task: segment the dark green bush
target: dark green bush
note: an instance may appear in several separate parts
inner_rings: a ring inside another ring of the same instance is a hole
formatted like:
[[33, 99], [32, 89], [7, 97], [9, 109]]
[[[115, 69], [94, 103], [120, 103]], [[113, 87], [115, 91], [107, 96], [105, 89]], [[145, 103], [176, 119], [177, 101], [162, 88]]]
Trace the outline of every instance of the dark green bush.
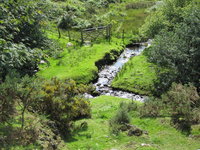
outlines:
[[192, 123], [195, 124], [200, 124], [200, 106], [199, 108], [195, 108], [192, 113]]
[[121, 126], [125, 124], [130, 123], [130, 119], [131, 120], [129, 113], [128, 115], [128, 111], [127, 107], [128, 105], [122, 102], [121, 104], [120, 102], [120, 106], [116, 113], [109, 121], [110, 132], [113, 134], [117, 134], [115, 135], [119, 134]]
[[160, 115], [161, 103], [160, 105], [159, 100], [155, 99], [157, 98], [151, 97], [147, 99], [146, 99], [143, 105], [144, 106], [141, 106], [139, 110], [140, 110], [140, 116], [143, 117], [156, 117]]
[[198, 88], [200, 87], [199, 81], [200, 75], [200, 58], [200, 43], [199, 39], [200, 27], [199, 25], [200, 19], [198, 16], [200, 15], [200, 8], [197, 4], [191, 3], [191, 0], [182, 0], [184, 1], [176, 0], [167, 0], [163, 6], [155, 12], [155, 14], [147, 20], [145, 25], [147, 30], [142, 30], [150, 37], [154, 37], [154, 40], [151, 46], [145, 53], [148, 57], [148, 61], [155, 63], [158, 67], [163, 69], [157, 71], [158, 80], [155, 81], [155, 91], [153, 91], [153, 94], [158, 97], [168, 90], [173, 82], [181, 83], [185, 84], [192, 83]]
[[0, 63], [0, 77], [4, 79], [7, 74], [11, 71], [13, 70], [17, 70], [21, 75], [29, 74], [30, 75], [34, 74], [34, 70], [38, 69], [37, 68], [37, 65], [42, 57], [43, 57], [43, 55], [41, 51], [37, 49], [38, 50], [34, 50], [27, 47], [23, 44], [15, 44], [11, 42], [0, 39], [0, 58], [1, 56]]
[[29, 0], [19, 0], [21, 1], [9, 0], [10, 1], [5, 0], [7, 1], [2, 1], [0, 7], [0, 15], [1, 13], [0, 20], [1, 20], [0, 25], [1, 25], [0, 32], [0, 38], [4, 39], [7, 41], [11, 41], [15, 43], [23, 43], [27, 46], [33, 48], [37, 47], [37, 48], [42, 46], [45, 42], [45, 38], [43, 33], [41, 29], [41, 19], [42, 21], [44, 14], [43, 16], [42, 12], [37, 9], [37, 3]]
[[17, 78], [13, 76], [9, 75], [11, 76], [7, 76], [4, 83], [0, 83], [0, 123], [4, 123], [8, 121], [12, 118], [16, 111], [15, 105], [16, 103], [15, 99], [16, 97], [16, 92], [15, 94], [16, 88], [16, 84]]
[[140, 113], [142, 117], [149, 117], [166, 116], [170, 116], [172, 125], [176, 127], [178, 129], [184, 132], [189, 133], [191, 129], [191, 125], [194, 124], [199, 123], [200, 118], [199, 111], [200, 107], [199, 102], [200, 104], [200, 98], [197, 91], [196, 87], [190, 84], [189, 85], [185, 85], [174, 83], [173, 82], [172, 86], [169, 91], [162, 95], [160, 99], [159, 98], [155, 98], [153, 97], [146, 100], [140, 110]]
[[42, 94], [42, 98], [36, 101], [35, 102], [32, 107], [38, 112], [41, 114], [43, 114], [47, 115], [49, 119], [55, 121], [59, 129], [63, 131], [63, 134], [68, 133], [71, 127], [71, 122], [77, 119], [84, 117], [90, 117], [90, 102], [81, 95], [85, 93], [84, 89], [77, 85], [74, 81], [70, 80], [64, 82], [55, 78], [52, 79], [52, 80], [44, 82], [42, 88], [40, 92]]

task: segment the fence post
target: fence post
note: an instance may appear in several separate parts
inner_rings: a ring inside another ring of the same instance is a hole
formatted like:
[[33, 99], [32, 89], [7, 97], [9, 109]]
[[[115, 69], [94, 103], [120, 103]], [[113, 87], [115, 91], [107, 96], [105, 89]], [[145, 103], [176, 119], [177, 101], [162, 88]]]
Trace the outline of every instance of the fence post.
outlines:
[[109, 44], [111, 40], [111, 24], [109, 24], [108, 32], [109, 40]]
[[83, 30], [81, 28], [81, 45], [83, 45], [84, 41], [83, 34]]
[[57, 27], [59, 36], [58, 38], [60, 39], [61, 37], [61, 33], [59, 27]]
[[106, 29], [106, 37], [107, 41], [109, 38], [108, 32], [108, 28], [109, 26], [107, 24]]
[[69, 41], [71, 41], [70, 29], [69, 31], [68, 29], [68, 33]]
[[124, 42], [125, 34], [125, 30], [123, 29], [122, 37], [123, 43], [124, 44], [125, 40]]

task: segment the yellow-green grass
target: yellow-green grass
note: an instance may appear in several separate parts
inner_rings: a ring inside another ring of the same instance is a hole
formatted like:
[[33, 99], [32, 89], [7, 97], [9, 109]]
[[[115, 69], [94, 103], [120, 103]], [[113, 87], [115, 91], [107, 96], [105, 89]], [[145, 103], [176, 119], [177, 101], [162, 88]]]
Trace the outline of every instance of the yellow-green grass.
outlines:
[[152, 89], [154, 88], [153, 83], [154, 80], [156, 80], [156, 74], [155, 70], [156, 66], [154, 64], [147, 62], [147, 60], [146, 56], [142, 55], [141, 55], [134, 57], [126, 64], [124, 66], [120, 72], [119, 72], [115, 78], [112, 83], [112, 87], [121, 89], [137, 93], [147, 95], [151, 94]]
[[[121, 133], [117, 136], [111, 135], [109, 131], [109, 125], [108, 120], [114, 115], [117, 110], [119, 106], [120, 102], [131, 102], [131, 100], [127, 99], [120, 98], [107, 96], [101, 96], [97, 98], [91, 99], [92, 113], [92, 119], [83, 119], [76, 122], [76, 125], [80, 125], [85, 120], [88, 124], [88, 128], [79, 132], [66, 140], [66, 147], [62, 149], [73, 150], [89, 150], [87, 149], [96, 150], [109, 150], [113, 149], [126, 150], [135, 150], [133, 149], [146, 150], [195, 150], [200, 148], [200, 143], [198, 139], [195, 140], [184, 135], [178, 131], [170, 125], [170, 118], [159, 118], [155, 119], [149, 118], [139, 118], [139, 114], [137, 110], [131, 113], [131, 123], [144, 130], [148, 131], [149, 135], [143, 135], [140, 137], [133, 136], [129, 137], [126, 132]], [[142, 143], [149, 144], [151, 146], [142, 146]]]

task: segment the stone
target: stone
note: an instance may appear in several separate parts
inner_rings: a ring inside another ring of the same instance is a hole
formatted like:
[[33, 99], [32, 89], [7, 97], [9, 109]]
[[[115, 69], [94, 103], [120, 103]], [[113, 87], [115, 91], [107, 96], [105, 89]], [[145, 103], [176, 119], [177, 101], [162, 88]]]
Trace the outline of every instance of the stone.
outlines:
[[146, 147], [152, 146], [150, 144], [142, 143], [141, 142], [141, 146], [148, 146]]
[[128, 132], [128, 136], [134, 136], [132, 135], [137, 136], [141, 136], [143, 133], [144, 132], [140, 129], [136, 127], [131, 127]]
[[120, 128], [121, 131], [125, 131], [129, 130], [129, 127], [126, 125], [122, 125]]
[[149, 135], [148, 131], [143, 131], [143, 134], [148, 135]]
[[46, 63], [43, 59], [42, 61], [41, 59], [40, 64], [42, 64]]
[[88, 46], [91, 45], [91, 41], [85, 41], [84, 44], [84, 46]]
[[73, 45], [73, 43], [69, 42], [66, 44], [67, 49], [68, 47], [72, 47]]

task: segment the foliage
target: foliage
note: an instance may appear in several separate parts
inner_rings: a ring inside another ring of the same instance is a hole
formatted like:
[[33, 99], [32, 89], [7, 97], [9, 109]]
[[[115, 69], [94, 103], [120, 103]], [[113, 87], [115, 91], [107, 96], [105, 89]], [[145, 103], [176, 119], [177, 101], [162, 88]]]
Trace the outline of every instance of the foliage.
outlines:
[[26, 75], [22, 79], [18, 81], [19, 83], [17, 85], [17, 90], [15, 91], [17, 100], [19, 105], [21, 109], [21, 128], [23, 129], [25, 125], [25, 115], [26, 111], [30, 110], [31, 109], [30, 107], [39, 99], [43, 97], [40, 94], [41, 86], [41, 82], [38, 80], [30, 77]]
[[5, 77], [9, 72], [10, 71], [15, 69], [16, 70], [23, 75], [28, 74], [32, 75], [37, 68], [37, 62], [38, 64], [43, 55], [41, 51], [37, 49], [38, 50], [34, 50], [27, 47], [23, 44], [15, 44], [11, 42], [8, 41], [8, 42], [2, 39], [0, 39], [0, 76], [1, 78], [5, 78]]
[[44, 49], [44, 47], [48, 47], [46, 45], [46, 38], [42, 30], [42, 21], [44, 20], [45, 16], [37, 5], [37, 1], [34, 2], [30, 0], [22, 0], [18, 1], [14, 0], [1, 1], [0, 6], [0, 46], [0, 76], [1, 78], [5, 78], [9, 71], [13, 69], [19, 70], [18, 72], [22, 74], [22, 75], [26, 74], [30, 75], [34, 73], [34, 70], [37, 70], [37, 65], [40, 60], [42, 56], [42, 52], [38, 48]]
[[168, 109], [168, 110], [172, 117], [172, 121], [175, 125], [177, 124], [179, 129], [184, 130], [188, 130], [190, 131], [192, 119], [192, 112], [194, 108], [199, 108], [200, 106], [200, 98], [195, 87], [191, 85], [186, 85], [184, 86], [180, 84], [172, 84], [172, 86], [171, 88], [166, 94], [162, 95], [162, 103], [165, 104]]
[[[187, 133], [190, 132], [192, 123], [197, 123], [199, 119], [198, 112], [197, 110], [200, 108], [200, 98], [199, 96], [196, 88], [190, 84], [191, 85], [185, 85], [173, 83], [172, 86], [169, 91], [162, 95], [160, 99], [156, 98], [152, 98], [145, 102], [144, 106], [142, 106], [141, 115], [145, 117], [169, 116], [171, 116], [171, 121], [173, 125], [177, 128], [185, 132], [186, 131]], [[196, 112], [196, 115], [193, 114]]]
[[164, 3], [158, 7], [156, 11], [147, 17], [145, 23], [140, 30], [140, 34], [145, 37], [148, 38], [154, 38], [158, 33], [164, 29], [167, 31], [173, 31], [174, 28], [178, 22], [182, 22], [184, 19], [182, 15], [186, 6], [193, 0], [164, 0]]
[[5, 1], [1, 2], [0, 9], [1, 18], [0, 26], [1, 24], [0, 33], [0, 38], [1, 38], [7, 41], [12, 41], [15, 43], [23, 43], [27, 46], [33, 48], [37, 47], [41, 47], [43, 44], [45, 39], [41, 30], [41, 25], [40, 23], [43, 18], [42, 14], [41, 13], [37, 8], [36, 3], [33, 3], [33, 1], [28, 0], [22, 0], [18, 1], [12, 0], [8, 0], [10, 1]]
[[[90, 117], [90, 104], [88, 100], [84, 98], [83, 94], [88, 90], [89, 92], [89, 87], [82, 85], [77, 85], [74, 81], [70, 80], [64, 82], [55, 78], [49, 81], [45, 81], [38, 79], [32, 78], [28, 76], [21, 77], [13, 75], [12, 76], [8, 76], [2, 84], [0, 84], [0, 91], [1, 89], [0, 97], [1, 101], [0, 106], [1, 113], [0, 114], [1, 124], [6, 122], [7, 123], [12, 122], [11, 118], [15, 115], [15, 117], [19, 118], [19, 121], [21, 125], [21, 129], [24, 133], [29, 125], [27, 117], [25, 115], [29, 113], [37, 116], [37, 112], [41, 115], [46, 115], [48, 119], [54, 121], [57, 129], [61, 130], [63, 135], [67, 135], [72, 127], [72, 122], [78, 119], [86, 117]], [[10, 124], [5, 125], [10, 127]]]
[[184, 8], [182, 14], [180, 14], [181, 20], [175, 24], [170, 32], [166, 29], [159, 33], [155, 38], [155, 40], [152, 45], [149, 49], [147, 53], [148, 59], [150, 62], [155, 63], [158, 67], [165, 68], [164, 72], [160, 70], [157, 71], [158, 79], [155, 84], [156, 84], [156, 89], [153, 93], [158, 96], [165, 91], [170, 87], [172, 82], [180, 82], [184, 84], [190, 82], [194, 84], [195, 86], [199, 87], [199, 72], [200, 74], [199, 65], [200, 65], [199, 56], [200, 56], [199, 49], [200, 42], [199, 41], [200, 30], [199, 25], [200, 19], [199, 21], [200, 10], [198, 6], [191, 4]]
[[194, 108], [192, 112], [192, 123], [195, 124], [200, 124], [200, 109], [198, 108]]
[[128, 123], [130, 123], [131, 118], [130, 117], [128, 113], [128, 107], [127, 107], [128, 105], [122, 102], [121, 104], [120, 102], [120, 106], [115, 115], [110, 119], [109, 124], [110, 130], [112, 134], [118, 135], [120, 130], [121, 125]]
[[153, 97], [150, 97], [146, 99], [144, 103], [145, 104], [141, 106], [139, 110], [140, 110], [140, 116], [143, 117], [156, 117], [160, 116], [160, 111], [162, 104], [161, 106], [160, 101]]
[[10, 120], [13, 116], [16, 110], [15, 107], [15, 102], [16, 104], [15, 100], [16, 96], [15, 94], [16, 88], [16, 82], [17, 78], [13, 76], [12, 77], [11, 75], [6, 77], [5, 82], [4, 82], [0, 84], [0, 92], [1, 90], [0, 95], [0, 122], [3, 123], [4, 123]]
[[62, 130], [62, 134], [68, 133], [70, 129], [71, 121], [75, 120], [78, 118], [85, 117], [89, 117], [90, 115], [90, 106], [89, 102], [81, 95], [86, 92], [84, 87], [78, 86], [77, 86], [75, 82], [71, 80], [67, 81], [64, 82], [55, 78], [52, 79], [52, 80], [44, 82], [42, 88], [40, 92], [42, 95], [42, 99], [38, 99], [32, 106], [38, 113], [47, 115], [49, 119], [55, 121], [60, 131], [61, 130]]
[[16, 107], [19, 106], [18, 108], [22, 108], [20, 109], [21, 119], [21, 128], [23, 129], [25, 124], [24, 115], [27, 110], [30, 109], [31, 104], [33, 104], [35, 100], [40, 98], [39, 92], [40, 88], [39, 87], [40, 85], [38, 81], [33, 78], [30, 78], [30, 77], [26, 75], [26, 76], [20, 79], [20, 76], [13, 71], [9, 73], [4, 82], [1, 85], [0, 83], [1, 91], [1, 107], [0, 105], [1, 111], [1, 120], [2, 122], [9, 121], [9, 120], [14, 113], [16, 113]]
[[71, 14], [66, 12], [66, 13], [63, 14], [58, 24], [58, 28], [65, 29], [69, 30], [70, 29], [75, 25], [75, 21], [73, 20], [76, 18], [71, 12]]

